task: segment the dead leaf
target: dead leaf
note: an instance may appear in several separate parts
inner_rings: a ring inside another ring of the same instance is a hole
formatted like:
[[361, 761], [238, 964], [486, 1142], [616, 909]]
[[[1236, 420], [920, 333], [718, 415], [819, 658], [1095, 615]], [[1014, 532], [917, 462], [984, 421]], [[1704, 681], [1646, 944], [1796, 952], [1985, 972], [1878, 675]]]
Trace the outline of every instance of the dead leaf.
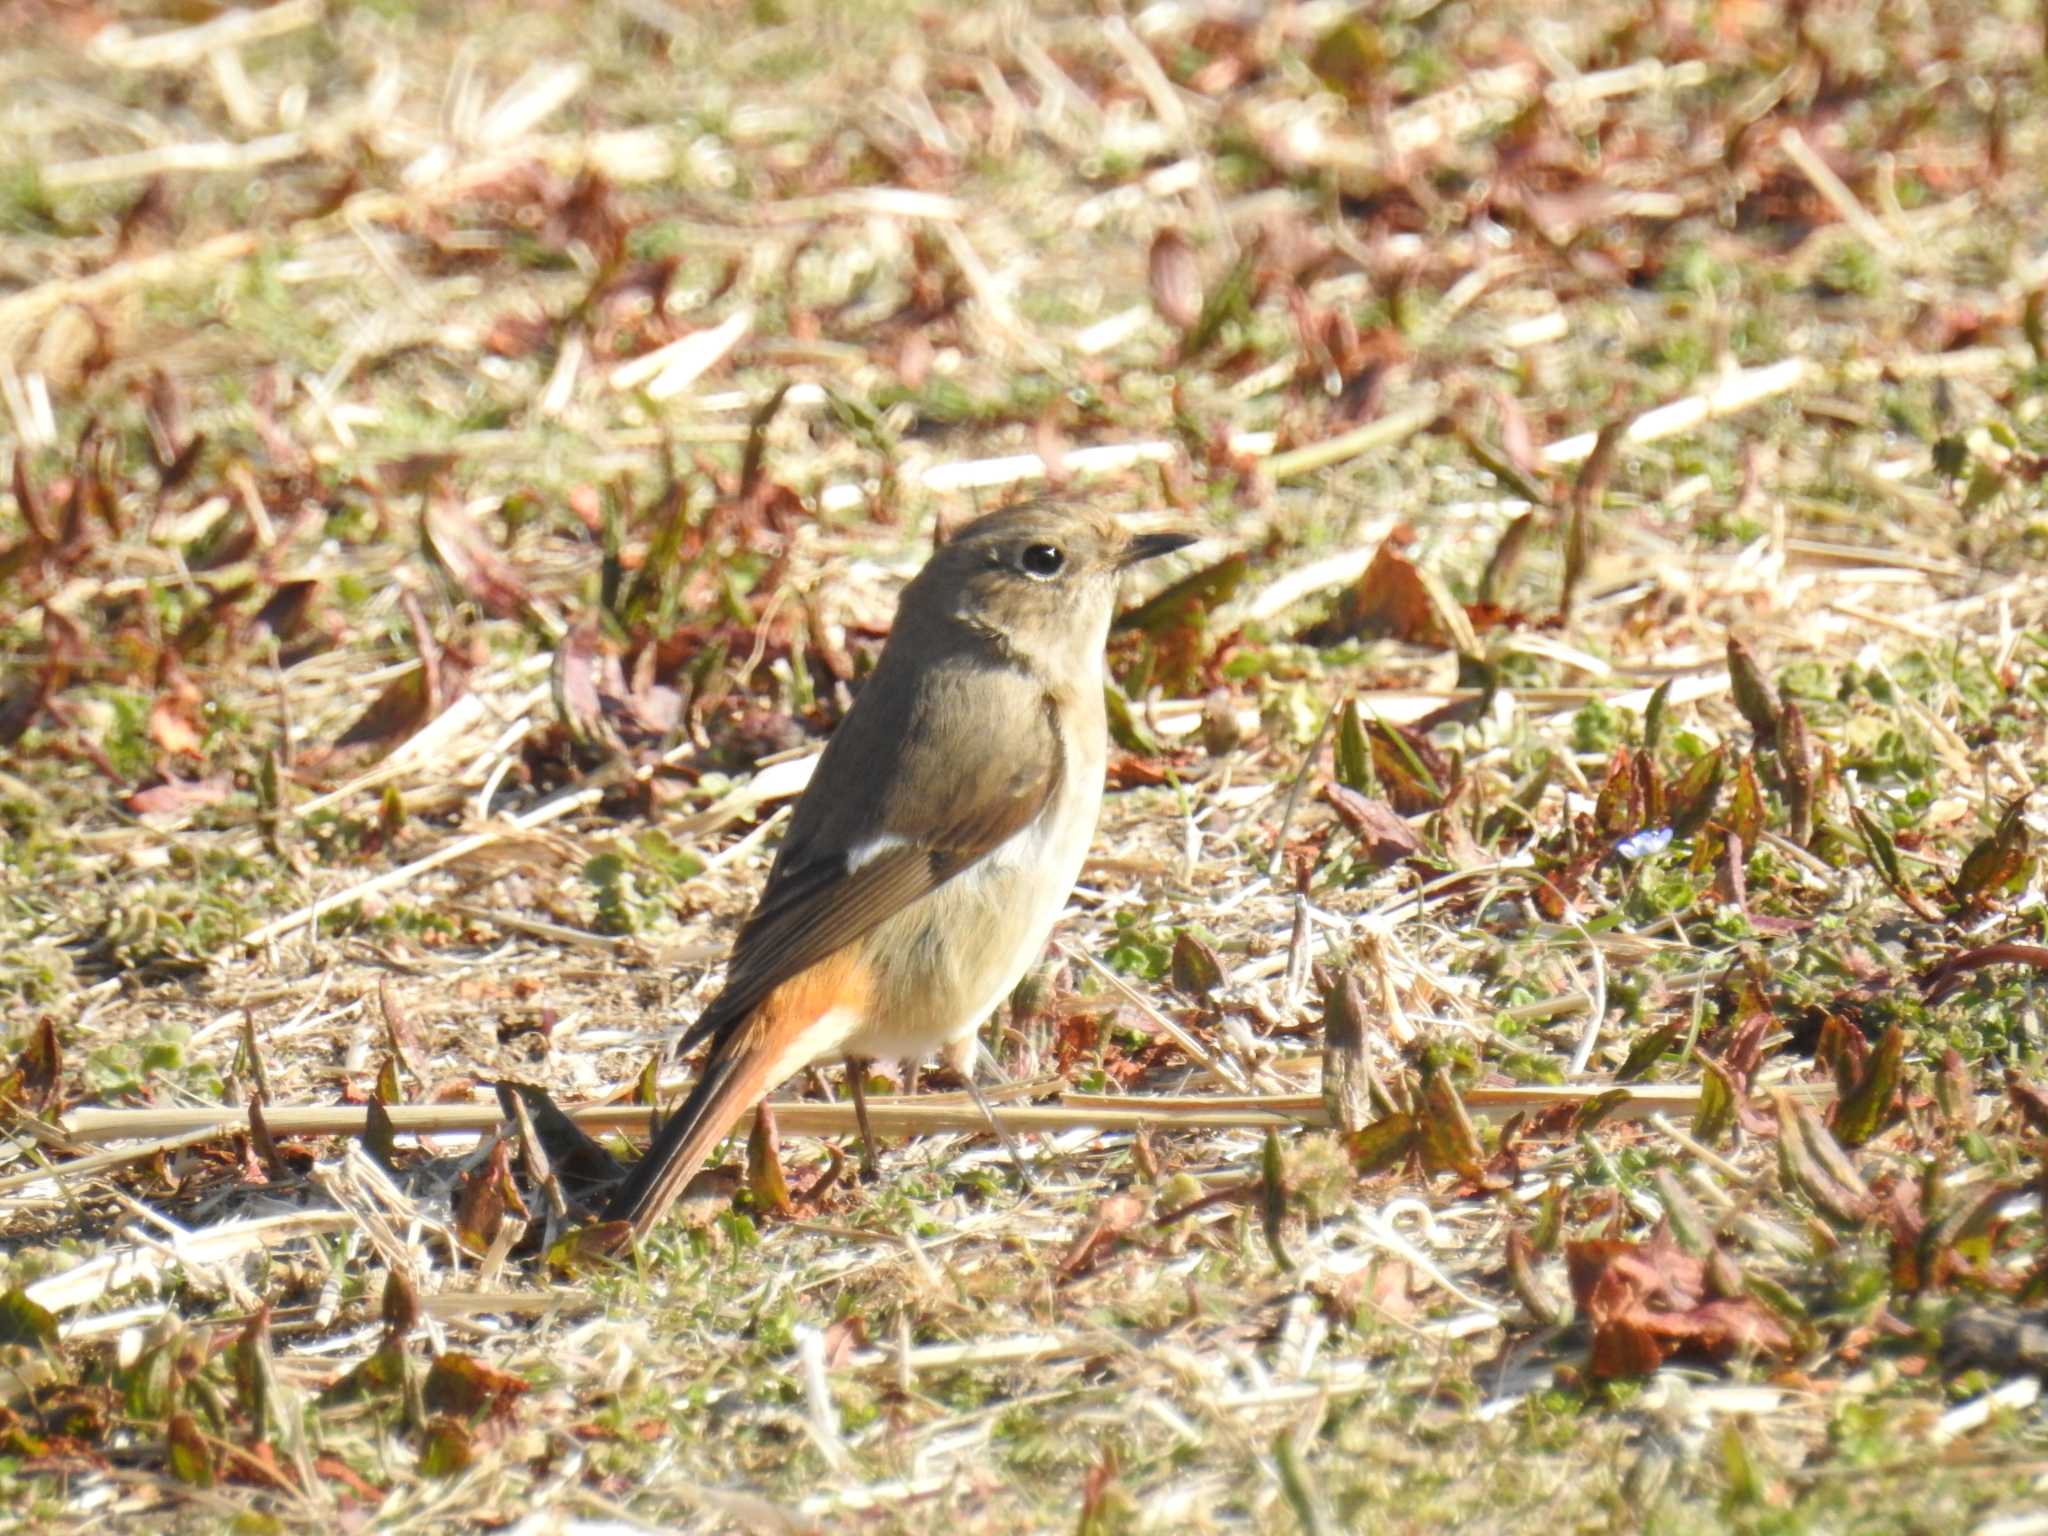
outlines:
[[148, 726], [150, 738], [159, 749], [169, 755], [204, 758], [205, 731], [199, 721], [197, 701], [177, 693], [168, 693], [159, 696], [152, 704]]
[[1108, 1196], [1098, 1204], [1088, 1225], [1070, 1247], [1055, 1271], [1061, 1280], [1067, 1280], [1090, 1271], [1119, 1239], [1146, 1215], [1148, 1201], [1132, 1193]]
[[1314, 645], [1329, 645], [1357, 637], [1387, 638], [1444, 649], [1453, 643], [1436, 598], [1419, 569], [1401, 551], [1406, 530], [1398, 530], [1381, 544], [1369, 565], [1329, 617], [1305, 630], [1300, 638]]
[[532, 602], [526, 586], [504, 555], [490, 542], [455, 495], [444, 487], [431, 494], [421, 518], [420, 530], [425, 553], [456, 589], [492, 618], [520, 617], [529, 611]]
[[1370, 749], [1373, 768], [1395, 812], [1404, 816], [1440, 809], [1459, 781], [1455, 763], [1422, 732], [1393, 722], [1374, 720], [1366, 723], [1365, 732]]
[[1364, 858], [1374, 869], [1384, 869], [1402, 860], [1426, 854], [1427, 846], [1406, 820], [1384, 801], [1364, 795], [1335, 782], [1323, 785], [1323, 796], [1345, 825], [1357, 838]]
[[1184, 334], [1192, 328], [1201, 314], [1203, 298], [1199, 266], [1192, 245], [1184, 233], [1171, 227], [1160, 230], [1153, 240], [1148, 257], [1148, 279], [1154, 308], [1166, 322]]
[[446, 1414], [465, 1421], [508, 1417], [516, 1400], [530, 1390], [530, 1384], [520, 1377], [465, 1354], [449, 1350], [435, 1358], [422, 1387], [422, 1400], [429, 1413]]
[[1773, 1312], [1749, 1295], [1708, 1298], [1707, 1263], [1684, 1252], [1661, 1222], [1649, 1240], [1640, 1244], [1618, 1239], [1590, 1239], [1566, 1243], [1566, 1262], [1574, 1301], [1592, 1329], [1589, 1369], [1598, 1377], [1644, 1375], [1680, 1349], [1694, 1349], [1721, 1358], [1744, 1350], [1779, 1355], [1792, 1348], [1791, 1335]]
[[184, 780], [173, 778], [133, 791], [123, 802], [129, 809], [141, 815], [179, 816], [205, 806], [220, 804], [230, 798], [233, 791], [232, 782], [227, 776], [216, 776], [201, 780]]
[[486, 1162], [463, 1177], [456, 1202], [456, 1233], [465, 1248], [480, 1254], [489, 1251], [509, 1211], [524, 1219], [529, 1214], [519, 1196], [510, 1168], [510, 1142], [496, 1141]]

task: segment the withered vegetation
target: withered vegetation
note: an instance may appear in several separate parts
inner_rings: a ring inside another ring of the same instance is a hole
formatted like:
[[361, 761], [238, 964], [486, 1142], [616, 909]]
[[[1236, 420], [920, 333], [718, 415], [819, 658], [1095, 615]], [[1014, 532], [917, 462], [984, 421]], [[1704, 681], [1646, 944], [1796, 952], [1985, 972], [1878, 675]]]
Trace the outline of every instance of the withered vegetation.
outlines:
[[[1934, 1], [931, 8], [761, 4], [135, 6], [119, 0], [0, 0], [0, 1009], [0, 1520], [44, 1530], [143, 1528], [607, 1529], [2038, 1531], [2048, 1438], [2037, 1412], [2048, 1284], [2042, 781], [2048, 738], [2048, 30], [2040, 7]], [[883, 1176], [858, 1179], [836, 1072], [793, 1083], [644, 1250], [608, 1259], [587, 1201], [688, 1068], [666, 1052], [705, 1000], [813, 755], [873, 665], [897, 586], [948, 524], [1045, 491], [1174, 514], [1211, 534], [1134, 598], [1111, 644], [1112, 788], [1096, 853], [1044, 964], [986, 1033], [1028, 1188], [954, 1081], [876, 1085]]]

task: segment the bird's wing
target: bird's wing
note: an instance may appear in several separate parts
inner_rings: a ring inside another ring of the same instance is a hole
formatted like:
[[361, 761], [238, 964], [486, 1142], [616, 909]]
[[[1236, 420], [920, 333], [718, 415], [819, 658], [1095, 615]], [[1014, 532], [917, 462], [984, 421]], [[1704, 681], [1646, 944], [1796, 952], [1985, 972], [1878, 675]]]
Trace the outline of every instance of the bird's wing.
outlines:
[[[878, 675], [869, 685], [882, 693], [851, 713], [827, 747], [759, 902], [738, 937], [723, 991], [688, 1034], [685, 1045], [730, 1034], [775, 988], [857, 940], [1009, 839], [1042, 813], [1058, 792], [1066, 755], [1055, 710], [1040, 684], [1018, 669], [985, 667], [929, 670], [908, 689]], [[933, 717], [947, 722], [943, 737], [926, 724]]]

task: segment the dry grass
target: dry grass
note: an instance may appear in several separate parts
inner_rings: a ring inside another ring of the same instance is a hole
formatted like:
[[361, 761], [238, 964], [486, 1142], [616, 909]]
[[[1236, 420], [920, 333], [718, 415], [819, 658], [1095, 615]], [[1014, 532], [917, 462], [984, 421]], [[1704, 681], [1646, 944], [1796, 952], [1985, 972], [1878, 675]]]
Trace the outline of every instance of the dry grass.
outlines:
[[[178, 26], [117, 6], [1, 0], [0, 132], [0, 403], [16, 471], [0, 502], [0, 994], [13, 1021], [0, 1197], [0, 1485], [22, 1525], [615, 1528], [2030, 1530], [2048, 1465], [2025, 1313], [2048, 1287], [2039, 1193], [2042, 907], [2033, 793], [2047, 757], [2045, 48], [2037, 12], [1938, 5], [1437, 7], [1374, 20], [1317, 3], [1255, 17], [1173, 3], [1131, 15], [669, 5], [443, 11], [298, 0]], [[1038, 1187], [1026, 1191], [959, 1093], [882, 1102], [883, 1178], [842, 1174], [846, 1108], [809, 1082], [776, 1106], [789, 1185], [716, 1178], [628, 1265], [590, 1258], [576, 1236], [595, 1151], [546, 1116], [553, 1103], [605, 1135], [645, 1126], [630, 1085], [706, 999], [820, 737], [841, 714], [934, 527], [1045, 486], [1208, 528], [1112, 644], [1122, 711], [1102, 836], [1046, 966], [987, 1034]], [[507, 1120], [495, 1082], [542, 1089]]]

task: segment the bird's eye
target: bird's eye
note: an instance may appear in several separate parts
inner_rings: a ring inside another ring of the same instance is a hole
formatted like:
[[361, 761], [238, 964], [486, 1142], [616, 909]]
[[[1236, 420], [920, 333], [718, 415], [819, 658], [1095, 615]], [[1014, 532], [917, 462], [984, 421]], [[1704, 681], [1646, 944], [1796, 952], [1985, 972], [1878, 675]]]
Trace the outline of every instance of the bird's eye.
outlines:
[[1054, 545], [1046, 543], [1037, 543], [1028, 546], [1022, 551], [1020, 562], [1022, 569], [1028, 574], [1039, 579], [1049, 579], [1057, 575], [1065, 564], [1064, 552]]

